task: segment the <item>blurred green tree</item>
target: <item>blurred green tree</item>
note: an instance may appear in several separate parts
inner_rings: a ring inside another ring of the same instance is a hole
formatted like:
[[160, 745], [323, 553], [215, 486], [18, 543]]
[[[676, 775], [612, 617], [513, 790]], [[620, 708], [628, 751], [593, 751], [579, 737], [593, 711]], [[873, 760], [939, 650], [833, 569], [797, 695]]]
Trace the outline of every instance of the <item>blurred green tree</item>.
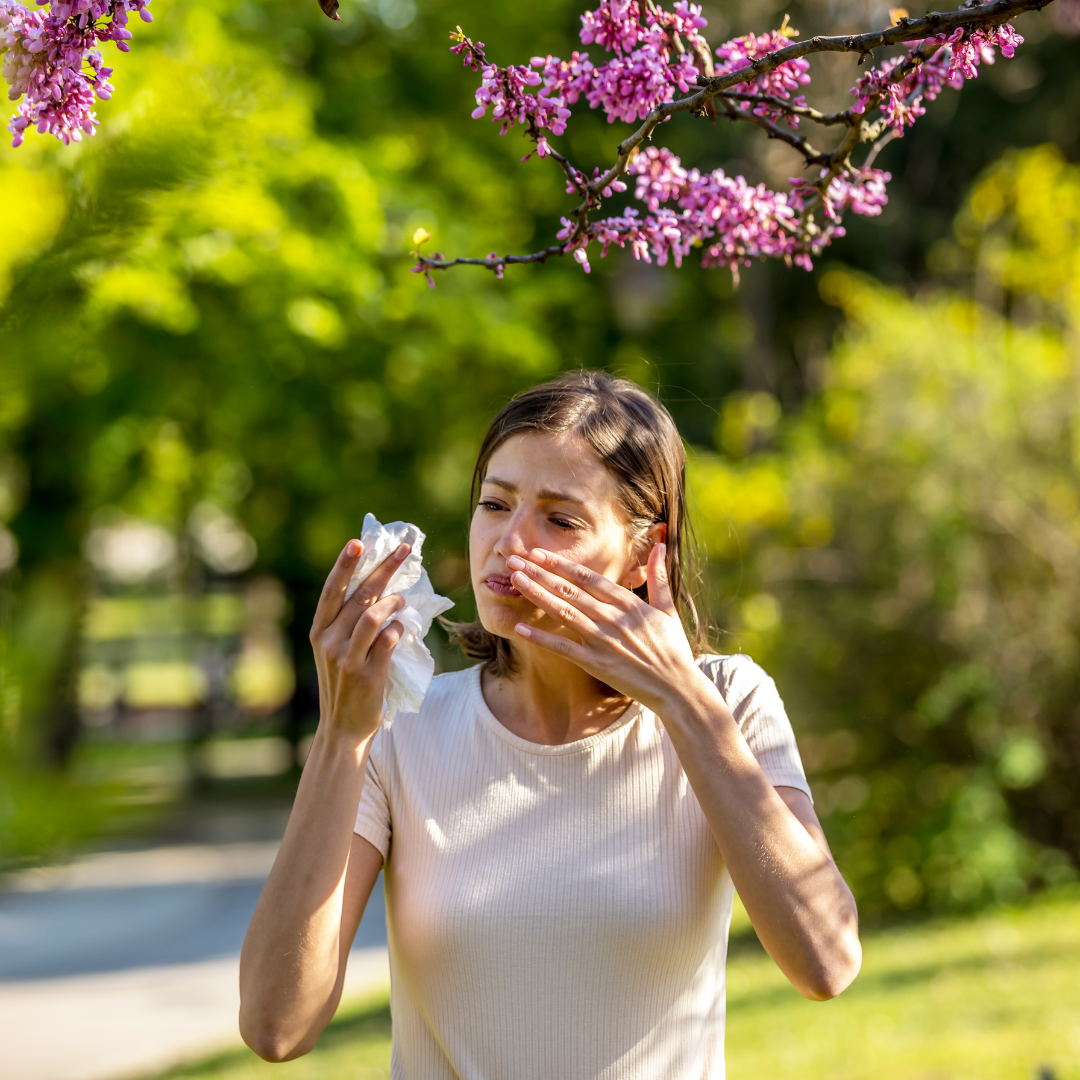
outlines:
[[742, 597], [731, 613], [731, 647], [748, 650], [775, 673], [792, 709], [830, 838], [865, 910], [966, 907], [991, 899], [1014, 900], [1032, 886], [1072, 878], [1080, 851], [1080, 798], [1073, 780], [1080, 765], [1080, 362], [1076, 348], [1080, 311], [1080, 169], [1066, 164], [1055, 147], [1008, 155], [976, 185], [955, 223], [955, 257], [970, 266], [970, 295], [934, 290], [914, 298], [848, 271], [834, 270], [822, 279], [823, 296], [843, 310], [848, 324], [825, 369], [824, 387], [797, 418], [783, 424], [775, 401], [763, 392], [729, 399], [718, 426], [719, 456], [700, 455], [693, 474], [704, 530], [726, 593]]
[[[298, 652], [303, 652], [311, 591], [368, 509], [384, 517], [419, 514], [444, 547], [461, 520], [474, 431], [494, 402], [558, 366], [555, 349], [538, 327], [551, 296], [494, 296], [484, 287], [442, 291], [418, 309], [416, 281], [397, 258], [403, 229], [388, 222], [371, 169], [392, 172], [413, 151], [403, 135], [360, 147], [317, 133], [311, 88], [291, 77], [267, 48], [239, 43], [214, 6], [194, 3], [175, 7], [125, 66], [126, 90], [93, 142], [64, 150], [33, 144], [0, 155], [0, 183], [12, 202], [36, 207], [4, 240], [5, 321], [0, 332], [3, 372], [4, 515], [19, 539], [26, 618], [46, 609], [65, 631], [48, 634], [53, 647], [24, 678], [23, 715], [61, 758], [75, 733], [70, 694], [56, 695], [74, 661], [83, 585], [79, 546], [97, 512], [108, 506], [183, 535], [193, 510], [207, 503], [242, 518], [260, 548], [260, 565], [286, 581], [297, 603]], [[442, 587], [462, 586], [460, 559], [441, 563]]]

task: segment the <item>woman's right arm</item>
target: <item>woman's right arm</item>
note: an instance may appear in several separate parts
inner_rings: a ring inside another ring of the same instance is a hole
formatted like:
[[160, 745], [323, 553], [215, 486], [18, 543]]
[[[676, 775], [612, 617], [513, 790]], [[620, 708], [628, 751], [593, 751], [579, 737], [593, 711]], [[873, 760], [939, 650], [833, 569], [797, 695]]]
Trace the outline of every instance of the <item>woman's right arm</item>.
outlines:
[[285, 1061], [308, 1053], [337, 1008], [349, 949], [383, 861], [379, 850], [353, 832], [370, 747], [381, 721], [383, 692], [389, 660], [402, 632], [398, 622], [379, 629], [404, 603], [399, 596], [378, 597], [409, 551], [404, 544], [374, 571], [346, 603], [343, 595], [362, 548], [354, 539], [343, 550], [322, 591], [311, 633], [320, 682], [320, 721], [305, 766], [282, 844], [253, 916], [242, 949], [240, 967], [240, 1031], [246, 1043], [264, 1060]]

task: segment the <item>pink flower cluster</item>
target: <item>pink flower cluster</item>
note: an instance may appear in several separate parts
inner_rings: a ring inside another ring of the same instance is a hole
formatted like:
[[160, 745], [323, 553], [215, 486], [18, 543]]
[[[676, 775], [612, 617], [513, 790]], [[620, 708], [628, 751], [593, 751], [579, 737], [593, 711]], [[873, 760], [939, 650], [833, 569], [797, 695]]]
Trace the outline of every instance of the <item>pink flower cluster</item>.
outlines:
[[[568, 62], [552, 55], [531, 58], [532, 71], [523, 66], [501, 68], [488, 64], [482, 43], [474, 43], [458, 30], [452, 50], [462, 56], [465, 65], [483, 73], [474, 117], [484, 116], [490, 105], [494, 119], [503, 121], [503, 134], [514, 124], [534, 122], [537, 129], [548, 129], [559, 135], [569, 114], [567, 107], [584, 96], [590, 107], [603, 110], [610, 122], [642, 120], [659, 104], [673, 99], [676, 90], [685, 93], [700, 74], [690, 51], [672, 56], [672, 35], [680, 35], [692, 44], [704, 42], [698, 31], [706, 25], [699, 5], [679, 0], [673, 11], [642, 9], [637, 0], [603, 0], [598, 8], [582, 15], [581, 39], [584, 45], [596, 43], [616, 56], [597, 67], [587, 53], [575, 51]], [[543, 86], [533, 95], [525, 90], [531, 86]]]
[[[631, 248], [637, 260], [680, 263], [692, 248], [701, 248], [703, 265], [727, 265], [737, 277], [739, 266], [759, 257], [779, 257], [809, 270], [813, 258], [844, 231], [840, 220], [846, 211], [869, 217], [880, 215], [887, 202], [888, 171], [852, 165], [847, 149], [842, 160], [805, 151], [807, 159], [832, 163], [814, 179], [792, 178], [789, 193], [775, 192], [718, 169], [708, 173], [685, 169], [677, 156], [665, 148], [651, 146], [636, 153], [626, 172], [636, 178], [636, 198], [645, 204], [644, 214], [636, 208], [593, 222], [586, 215], [626, 184], [615, 179], [596, 191], [600, 169], [590, 178], [559, 154], [559, 161], [567, 174], [567, 193], [584, 196], [576, 218], [564, 218], [557, 238], [586, 272], [590, 271], [588, 248], [598, 242], [602, 258], [612, 245]], [[580, 37], [583, 45], [597, 45], [612, 55], [595, 65], [587, 52], [574, 52], [568, 61], [551, 55], [531, 57], [529, 66], [497, 67], [488, 63], [482, 43], [473, 43], [458, 29], [453, 48], [473, 70], [483, 73], [473, 117], [483, 117], [489, 108], [505, 134], [513, 124], [525, 125], [541, 158], [553, 152], [544, 133], [562, 134], [570, 114], [569, 107], [582, 99], [613, 121], [640, 121], [678, 92], [687, 93], [709, 63], [700, 5], [680, 0], [669, 11], [650, 0], [600, 0], [598, 7], [582, 14]], [[876, 108], [887, 126], [901, 134], [946, 86], [957, 87], [977, 76], [980, 63], [994, 63], [996, 49], [1009, 58], [1023, 39], [1008, 24], [991, 29], [963, 30], [911, 43], [906, 53], [873, 68], [858, 80], [847, 120]], [[808, 59], [799, 56], [757, 76], [743, 70], [786, 47], [794, 34], [785, 21], [778, 30], [734, 38], [717, 48], [714, 75], [743, 78], [723, 93], [729, 106], [796, 127], [806, 99], [798, 92], [810, 82]]]
[[628, 54], [636, 48], [641, 39], [641, 10], [638, 0], [604, 0], [598, 9], [585, 12], [581, 17], [580, 41], [586, 45], [595, 43], [608, 52]]
[[[808, 243], [798, 233], [796, 218], [801, 208], [800, 199], [748, 184], [742, 176], [728, 177], [721, 168], [702, 175], [697, 169], [685, 170], [679, 158], [666, 148], [650, 147], [637, 155], [627, 171], [638, 178], [635, 195], [650, 211], [643, 217], [633, 207], [621, 215], [590, 224], [587, 233], [574, 238], [575, 224], [564, 218], [559, 238], [574, 243], [574, 258], [589, 272], [587, 248], [590, 241], [600, 242], [602, 258], [612, 244], [623, 247], [629, 243], [635, 258], [664, 265], [670, 257], [678, 267], [692, 248], [703, 247], [703, 265], [727, 265], [737, 277], [739, 265], [761, 256], [782, 256], [809, 267]], [[828, 242], [825, 232], [811, 245], [814, 253]], [[662, 204], [675, 202], [677, 209]]]
[[[785, 31], [777, 30], [760, 35], [748, 34], [725, 43], [715, 50], [720, 63], [714, 74], [727, 74], [749, 66], [757, 60], [790, 44]], [[797, 58], [783, 63], [773, 70], [752, 80], [746, 88], [747, 92], [779, 98], [803, 107], [806, 103], [802, 96], [791, 99], [792, 92], [810, 82], [809, 63], [805, 58]], [[797, 117], [764, 103], [738, 102], [737, 105], [745, 111], [752, 107], [755, 115], [784, 120], [794, 128], [798, 123]]]
[[[669, 257], [678, 267], [693, 248], [703, 248], [703, 266], [727, 266], [737, 278], [739, 266], [759, 257], [780, 257], [809, 270], [815, 257], [835, 238], [845, 235], [839, 219], [846, 210], [866, 216], [877, 216], [887, 201], [885, 187], [891, 175], [876, 169], [846, 170], [830, 181], [824, 194], [808, 181], [793, 178], [791, 194], [770, 191], [762, 184], [752, 186], [741, 176], [729, 177], [721, 168], [705, 174], [684, 168], [679, 158], [666, 148], [650, 147], [636, 155], [627, 172], [637, 177], [635, 196], [649, 211], [642, 217], [634, 207], [619, 215], [590, 224], [585, 234], [576, 234], [576, 223], [564, 217], [558, 238], [572, 243], [574, 258], [589, 272], [587, 249], [591, 241], [600, 243], [603, 258], [612, 244], [623, 247], [629, 244], [636, 259], [665, 265]], [[821, 199], [829, 224], [810, 236], [800, 229], [797, 221], [812, 199]]]
[[[1011, 58], [1023, 39], [1010, 24], [987, 30], [978, 29], [966, 37], [962, 27], [951, 34], [914, 42], [906, 57], [898, 57], [870, 70], [860, 78], [851, 92], [857, 99], [852, 111], [860, 114], [876, 102], [887, 124], [900, 134], [925, 113], [924, 100], [932, 102], [946, 86], [959, 89], [965, 80], [977, 77], [979, 61], [992, 64], [995, 58], [994, 47], [998, 47], [1005, 58]], [[928, 45], [938, 48], [928, 60], [923, 60], [920, 49]], [[906, 64], [912, 69], [902, 75], [896, 70]]]
[[538, 141], [537, 151], [542, 158], [550, 152], [549, 144], [540, 132], [547, 129], [557, 136], [563, 133], [570, 113], [561, 98], [543, 94], [529, 94], [525, 88], [539, 86], [544, 82], [541, 75], [525, 65], [513, 65], [503, 68], [487, 63], [483, 42], [473, 42], [459, 30], [454, 36], [457, 42], [450, 50], [461, 55], [465, 66], [481, 72], [482, 82], [475, 95], [477, 106], [471, 114], [474, 119], [483, 118], [490, 106], [493, 120], [502, 122], [502, 136], [515, 124], [525, 125]]
[[644, 120], [656, 106], [672, 99], [676, 88], [685, 94], [698, 77], [699, 73], [689, 52], [679, 55], [674, 63], [669, 63], [666, 34], [658, 27], [653, 27], [657, 40], [633, 51], [627, 56], [616, 57], [594, 70], [592, 84], [585, 96], [590, 107], [604, 110], [609, 122]]
[[[698, 31], [707, 25], [699, 5], [680, 0], [672, 13], [652, 6], [642, 12], [637, 0], [602, 0], [600, 7], [583, 15], [580, 36], [583, 44], [595, 43], [617, 55], [605, 63], [580, 70], [572, 79], [574, 98], [583, 93], [590, 107], [604, 110], [609, 122], [644, 120], [656, 106], [673, 98], [675, 89], [685, 94], [700, 74], [690, 52], [677, 53], [672, 61], [672, 39], [676, 34], [692, 43], [705, 44]], [[564, 93], [559, 58], [534, 58], [534, 65], [544, 70], [546, 91]], [[587, 53], [580, 58], [587, 61]]]
[[801, 208], [805, 208], [815, 197], [819, 197], [826, 217], [832, 221], [839, 222], [843, 214], [849, 209], [854, 213], [867, 217], [878, 216], [888, 201], [886, 186], [891, 180], [891, 173], [871, 168], [857, 169], [853, 167], [845, 169], [829, 181], [823, 192], [819, 186], [828, 172], [823, 170], [818, 185], [803, 178], [789, 178], [792, 188], [792, 198], [797, 199]]
[[980, 59], [991, 66], [995, 61], [994, 46], [998, 47], [1005, 58], [1013, 58], [1016, 49], [1024, 40], [1009, 23], [988, 30], [978, 29], [965, 38], [959, 29], [947, 40], [952, 48], [952, 61], [949, 71], [949, 77], [954, 78], [957, 72], [965, 79], [977, 78]]
[[42, 134], [49, 133], [67, 144], [93, 134], [98, 122], [93, 112], [94, 100], [107, 100], [114, 89], [108, 80], [113, 68], [105, 66], [97, 43], [112, 40], [121, 51], [128, 51], [132, 32], [126, 28], [130, 11], [137, 11], [145, 22], [153, 21], [148, 8], [150, 0], [59, 0], [50, 7], [33, 12], [16, 0], [0, 0], [0, 52], [3, 56], [2, 73], [10, 88], [9, 99], [17, 101], [25, 97], [8, 125], [16, 147], [23, 143], [26, 131], [33, 125]]

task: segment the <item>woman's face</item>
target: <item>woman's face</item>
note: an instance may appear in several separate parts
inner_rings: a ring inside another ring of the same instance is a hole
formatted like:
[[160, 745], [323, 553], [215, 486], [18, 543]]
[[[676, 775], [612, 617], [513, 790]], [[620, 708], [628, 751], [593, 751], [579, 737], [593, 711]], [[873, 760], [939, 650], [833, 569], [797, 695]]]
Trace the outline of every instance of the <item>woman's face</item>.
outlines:
[[514, 626], [521, 621], [558, 633], [562, 627], [510, 586], [506, 559], [512, 555], [524, 556], [537, 547], [561, 554], [627, 587], [637, 587], [644, 582], [644, 573], [632, 547], [628, 525], [619, 503], [616, 480], [583, 439], [571, 434], [524, 433], [510, 438], [495, 451], [488, 464], [470, 529], [470, 570], [480, 621], [490, 633], [515, 641]]

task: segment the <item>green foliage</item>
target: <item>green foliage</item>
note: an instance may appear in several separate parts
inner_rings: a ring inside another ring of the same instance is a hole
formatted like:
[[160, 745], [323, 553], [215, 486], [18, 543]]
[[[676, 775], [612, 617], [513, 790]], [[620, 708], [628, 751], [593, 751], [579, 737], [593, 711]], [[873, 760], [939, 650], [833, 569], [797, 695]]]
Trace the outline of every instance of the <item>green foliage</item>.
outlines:
[[732, 592], [743, 578], [731, 645], [753, 652], [775, 673], [790, 704], [831, 840], [866, 912], [917, 907], [962, 908], [992, 899], [1012, 901], [1034, 885], [1067, 879], [1080, 849], [1080, 804], [1076, 791], [1080, 628], [1080, 369], [1076, 349], [1080, 171], [1046, 148], [1007, 158], [978, 184], [957, 222], [958, 241], [970, 252], [978, 301], [936, 290], [916, 298], [838, 269], [823, 278], [824, 298], [841, 307], [848, 323], [826, 370], [824, 387], [770, 444], [751, 453], [746, 416], [771, 414], [754, 400], [724, 409], [719, 442], [728, 455], [699, 461], [694, 479], [712, 550]]

